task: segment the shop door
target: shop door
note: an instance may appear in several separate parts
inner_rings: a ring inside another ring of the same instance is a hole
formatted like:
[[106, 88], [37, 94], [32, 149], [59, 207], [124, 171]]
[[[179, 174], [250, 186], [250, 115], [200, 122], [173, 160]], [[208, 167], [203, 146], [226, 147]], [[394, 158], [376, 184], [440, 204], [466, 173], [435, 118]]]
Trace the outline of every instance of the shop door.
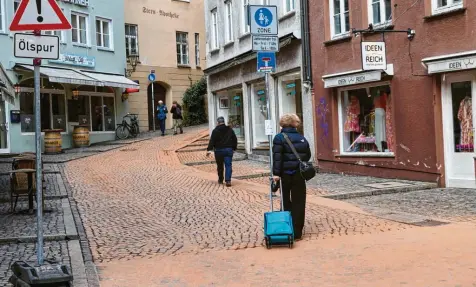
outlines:
[[149, 130], [152, 131], [153, 129], [153, 121], [155, 121], [155, 126], [156, 130], [160, 130], [159, 125], [159, 123], [156, 114], [157, 116], [157, 109], [158, 103], [160, 100], [164, 102], [165, 105], [167, 105], [166, 100], [166, 90], [163, 86], [158, 83], [154, 83], [154, 108], [152, 105], [152, 88], [151, 84], [149, 84], [148, 89], [148, 114]]
[[5, 101], [1, 100], [0, 101], [0, 153], [9, 153], [10, 151], [10, 144], [9, 131], [8, 112], [8, 105]]
[[475, 86], [472, 76], [467, 77], [461, 76], [454, 76], [447, 79], [443, 94], [443, 121], [444, 125], [445, 159], [446, 181], [447, 187], [476, 188], [475, 178], [474, 157], [475, 156], [474, 149], [474, 116], [475, 106], [473, 102], [475, 94]]

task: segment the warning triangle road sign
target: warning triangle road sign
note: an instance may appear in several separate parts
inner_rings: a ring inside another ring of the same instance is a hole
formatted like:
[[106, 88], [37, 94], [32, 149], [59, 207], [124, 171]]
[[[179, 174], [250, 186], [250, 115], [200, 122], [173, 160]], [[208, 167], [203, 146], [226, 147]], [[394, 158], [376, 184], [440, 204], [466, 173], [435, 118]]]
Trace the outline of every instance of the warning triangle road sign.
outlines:
[[71, 25], [66, 18], [55, 0], [22, 0], [14, 17], [10, 26], [10, 31], [23, 31], [46, 30], [66, 30], [71, 29]]

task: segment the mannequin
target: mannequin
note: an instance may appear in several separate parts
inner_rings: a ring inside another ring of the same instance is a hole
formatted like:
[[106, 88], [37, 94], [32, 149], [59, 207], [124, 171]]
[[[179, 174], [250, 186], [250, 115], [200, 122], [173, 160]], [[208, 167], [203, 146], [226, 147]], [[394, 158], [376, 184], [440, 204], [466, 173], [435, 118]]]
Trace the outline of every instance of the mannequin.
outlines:
[[460, 142], [461, 145], [473, 145], [473, 136], [472, 107], [472, 103], [471, 94], [468, 92], [466, 96], [460, 103], [458, 114], [458, 119], [460, 122], [461, 129]]
[[386, 95], [384, 91], [380, 91], [380, 93], [375, 97], [373, 102], [375, 110], [375, 143], [379, 152], [383, 152], [383, 147], [382, 142], [387, 140], [386, 139], [385, 114], [386, 104]]
[[393, 130], [392, 122], [393, 112], [393, 108], [391, 100], [390, 92], [390, 88], [385, 92], [386, 94], [386, 122], [386, 136], [388, 149], [389, 151], [393, 151], [394, 147]]
[[359, 119], [360, 113], [360, 104], [359, 100], [356, 96], [350, 95], [350, 101], [347, 107], [346, 114], [346, 121], [344, 125], [344, 132], [346, 132], [350, 133], [350, 138], [351, 142], [353, 142], [355, 138], [355, 133], [359, 133], [360, 131]]

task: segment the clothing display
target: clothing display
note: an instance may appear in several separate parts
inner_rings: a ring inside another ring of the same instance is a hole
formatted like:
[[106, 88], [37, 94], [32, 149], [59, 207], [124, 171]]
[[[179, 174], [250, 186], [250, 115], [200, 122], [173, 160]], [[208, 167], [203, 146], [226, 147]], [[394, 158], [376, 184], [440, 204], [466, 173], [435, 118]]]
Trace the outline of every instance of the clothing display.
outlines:
[[375, 143], [377, 147], [378, 151], [382, 152], [383, 151], [382, 146], [382, 141], [386, 141], [386, 130], [385, 123], [386, 125], [385, 119], [386, 121], [385, 114], [385, 110], [382, 108], [376, 108], [375, 111]]
[[346, 111], [346, 121], [344, 125], [344, 131], [347, 132], [360, 132], [359, 118], [360, 112], [360, 105], [359, 101], [356, 97], [352, 96], [351, 101]]
[[460, 105], [457, 117], [460, 122], [461, 129], [460, 140], [460, 145], [468, 145], [473, 144], [473, 131], [472, 108], [472, 101], [471, 97], [467, 96], [460, 102]]
[[394, 146], [393, 129], [392, 122], [393, 112], [393, 108], [390, 95], [387, 97], [386, 110], [386, 125], [385, 123], [386, 129], [386, 136], [387, 146], [389, 151], [394, 151]]

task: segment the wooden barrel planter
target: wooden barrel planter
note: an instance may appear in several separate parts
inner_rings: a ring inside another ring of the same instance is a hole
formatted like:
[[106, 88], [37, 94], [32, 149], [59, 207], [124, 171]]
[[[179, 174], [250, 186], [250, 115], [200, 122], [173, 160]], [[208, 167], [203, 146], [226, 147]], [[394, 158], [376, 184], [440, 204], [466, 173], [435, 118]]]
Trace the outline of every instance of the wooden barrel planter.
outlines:
[[74, 147], [89, 147], [90, 143], [89, 130], [89, 126], [85, 125], [76, 125], [75, 127], [74, 125], [73, 137], [73, 141]]
[[44, 130], [45, 136], [44, 138], [45, 154], [55, 154], [62, 153], [62, 139], [61, 132], [64, 130], [58, 129], [52, 129], [50, 130]]

